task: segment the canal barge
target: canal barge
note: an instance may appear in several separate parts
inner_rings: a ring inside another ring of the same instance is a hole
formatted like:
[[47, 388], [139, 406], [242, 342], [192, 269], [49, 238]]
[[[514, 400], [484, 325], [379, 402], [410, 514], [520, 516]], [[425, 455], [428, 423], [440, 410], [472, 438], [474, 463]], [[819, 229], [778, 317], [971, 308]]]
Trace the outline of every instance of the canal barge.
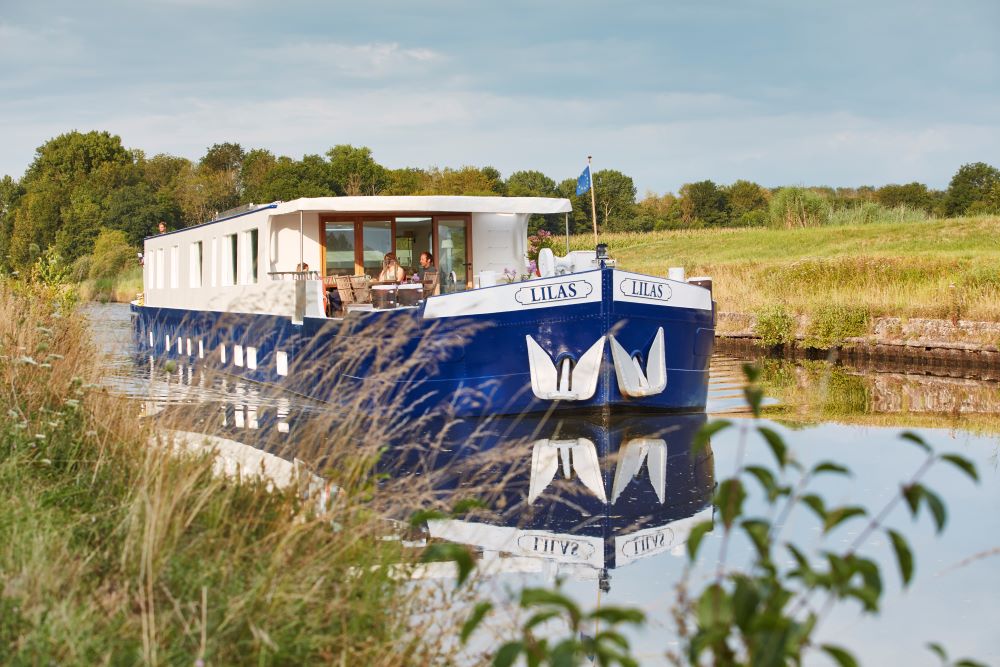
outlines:
[[[640, 274], [618, 269], [603, 246], [558, 257], [548, 248], [541, 249], [536, 266], [528, 261], [528, 219], [533, 215], [568, 215], [572, 207], [567, 199], [521, 197], [377, 196], [307, 198], [250, 207], [202, 224], [149, 237], [144, 242], [144, 291], [132, 308], [138, 352], [152, 358], [200, 365], [323, 400], [353, 406], [392, 406], [421, 411], [446, 410], [458, 417], [557, 411], [704, 410], [707, 394], [708, 366], [713, 347], [715, 311], [709, 282]], [[387, 262], [393, 265], [390, 280], [376, 280]]]

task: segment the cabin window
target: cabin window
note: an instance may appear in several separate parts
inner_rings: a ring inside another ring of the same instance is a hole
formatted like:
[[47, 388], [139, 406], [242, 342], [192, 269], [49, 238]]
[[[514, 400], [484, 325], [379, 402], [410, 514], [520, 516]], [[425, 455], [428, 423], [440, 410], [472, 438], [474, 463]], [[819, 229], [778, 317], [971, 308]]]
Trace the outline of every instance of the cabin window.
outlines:
[[288, 372], [288, 356], [286, 352], [278, 350], [276, 353], [275, 359], [276, 363], [276, 371], [278, 375], [287, 376]]
[[244, 232], [244, 248], [247, 252], [247, 256], [245, 257], [244, 280], [246, 284], [258, 283], [258, 230], [255, 228]]
[[224, 236], [223, 245], [223, 285], [230, 286], [236, 284], [236, 274], [238, 263], [238, 238], [236, 234], [232, 234]]
[[351, 276], [355, 274], [355, 227], [353, 222], [326, 222], [325, 227], [326, 257], [326, 275], [330, 276], [341, 275]]
[[156, 255], [155, 250], [149, 249], [144, 256], [144, 262], [146, 267], [147, 273], [145, 284], [149, 286], [150, 288], [155, 287], [155, 279], [156, 275], [155, 271], [156, 263], [155, 259]]
[[204, 357], [204, 346], [203, 341], [199, 338], [198, 345], [198, 353], [199, 359], [205, 358]]
[[220, 347], [220, 360], [222, 364], [225, 364], [227, 360], [226, 357], [226, 349], [225, 344], [221, 344]]
[[252, 369], [257, 369], [257, 347], [248, 346], [246, 349], [246, 364], [247, 368]]
[[210, 283], [212, 287], [218, 286], [218, 238], [213, 236], [211, 243], [211, 264]]
[[234, 351], [233, 355], [234, 359], [234, 364], [239, 367], [242, 367], [244, 364], [244, 360], [243, 347], [237, 343], [234, 347]]
[[192, 341], [189, 337], [186, 340], [186, 347], [187, 355], [190, 356], [192, 355]]
[[180, 265], [179, 267], [180, 257], [179, 246], [176, 245], [171, 247], [170, 252], [170, 287], [174, 289], [179, 288], [179, 283]]
[[179, 355], [183, 354], [183, 341], [181, 337], [178, 337], [176, 340], [177, 354]]
[[378, 221], [365, 220], [363, 224], [362, 238], [363, 242], [363, 272], [368, 275], [377, 276], [381, 273], [384, 256], [392, 251], [392, 220]]
[[164, 277], [165, 268], [164, 249], [159, 247], [156, 251], [156, 285], [157, 289], [162, 289], [165, 285]]
[[189, 285], [193, 288], [198, 288], [202, 287], [203, 266], [203, 244], [200, 240], [190, 244], [190, 268]]

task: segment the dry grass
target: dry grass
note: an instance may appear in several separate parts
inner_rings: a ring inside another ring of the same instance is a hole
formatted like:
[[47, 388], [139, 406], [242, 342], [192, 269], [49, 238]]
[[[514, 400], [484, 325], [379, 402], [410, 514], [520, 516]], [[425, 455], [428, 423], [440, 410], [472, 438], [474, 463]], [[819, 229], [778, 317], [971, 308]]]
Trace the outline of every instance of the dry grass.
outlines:
[[[784, 304], [792, 314], [811, 314], [821, 307], [836, 303], [863, 308], [873, 316], [920, 317], [1000, 321], [1000, 236], [996, 235], [1000, 219], [995, 216], [901, 223], [886, 223], [785, 230], [769, 229], [721, 229], [603, 235], [602, 241], [607, 242], [620, 267], [653, 275], [666, 275], [669, 266], [684, 266], [688, 275], [710, 275], [714, 279], [715, 297], [723, 311], [749, 313], [774, 304]], [[571, 247], [584, 250], [593, 244], [588, 236], [573, 237]]]
[[[346, 408], [340, 421], [327, 416], [296, 435], [294, 452], [286, 440], [262, 444], [271, 451], [301, 457], [307, 470], [328, 472], [340, 489], [332, 503], [306, 490], [310, 475], [285, 490], [254, 476], [236, 478], [214, 475], [212, 453], [180, 453], [173, 448], [148, 444], [170, 430], [199, 430], [195, 406], [163, 412], [157, 420], [138, 420], [136, 403], [112, 396], [97, 385], [101, 365], [79, 315], [56, 312], [51, 291], [0, 283], [0, 427], [4, 433], [0, 453], [0, 664], [307, 664], [384, 665], [421, 664], [446, 658], [452, 647], [428, 639], [412, 619], [424, 602], [396, 573], [421, 556], [384, 537], [415, 508], [434, 503], [432, 480], [377, 483], [374, 470], [397, 422], [378, 423], [361, 409], [373, 396], [360, 397]], [[384, 344], [367, 350], [391, 360]], [[401, 377], [414, 369], [403, 366], [395, 370]]]

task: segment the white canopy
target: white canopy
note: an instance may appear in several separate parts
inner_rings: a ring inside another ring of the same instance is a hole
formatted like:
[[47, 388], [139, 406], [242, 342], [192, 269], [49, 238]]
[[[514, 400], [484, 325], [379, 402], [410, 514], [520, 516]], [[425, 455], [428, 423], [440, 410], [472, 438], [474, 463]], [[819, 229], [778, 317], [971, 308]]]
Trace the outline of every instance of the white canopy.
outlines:
[[272, 215], [279, 215], [301, 211], [401, 213], [405, 212], [422, 213], [495, 213], [518, 214], [550, 214], [571, 212], [572, 208], [568, 199], [529, 197], [446, 196], [434, 195], [430, 196], [357, 196], [302, 198], [277, 204]]

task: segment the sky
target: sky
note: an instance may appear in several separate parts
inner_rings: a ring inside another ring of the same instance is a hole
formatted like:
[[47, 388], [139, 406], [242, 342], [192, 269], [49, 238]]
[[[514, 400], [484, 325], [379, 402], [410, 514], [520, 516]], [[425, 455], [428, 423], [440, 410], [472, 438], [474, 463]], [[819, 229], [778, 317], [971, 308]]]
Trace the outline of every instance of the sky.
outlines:
[[942, 189], [962, 164], [982, 161], [1000, 167], [1000, 3], [995, 0], [881, 0], [822, 2], [811, 0], [597, 2], [354, 1], [160, 0], [0, 0], [0, 173], [20, 178], [40, 144], [67, 131], [105, 130], [120, 136], [126, 147], [198, 159], [210, 145], [227, 141], [296, 158], [345, 143], [370, 147], [376, 160], [387, 167], [493, 166], [503, 173], [536, 168], [557, 181], [576, 177], [593, 154], [594, 169], [617, 169], [633, 178], [640, 194], [676, 192], [683, 183], [709, 179], [724, 185], [745, 178], [769, 187], [792, 184], [846, 186], [920, 182]]

